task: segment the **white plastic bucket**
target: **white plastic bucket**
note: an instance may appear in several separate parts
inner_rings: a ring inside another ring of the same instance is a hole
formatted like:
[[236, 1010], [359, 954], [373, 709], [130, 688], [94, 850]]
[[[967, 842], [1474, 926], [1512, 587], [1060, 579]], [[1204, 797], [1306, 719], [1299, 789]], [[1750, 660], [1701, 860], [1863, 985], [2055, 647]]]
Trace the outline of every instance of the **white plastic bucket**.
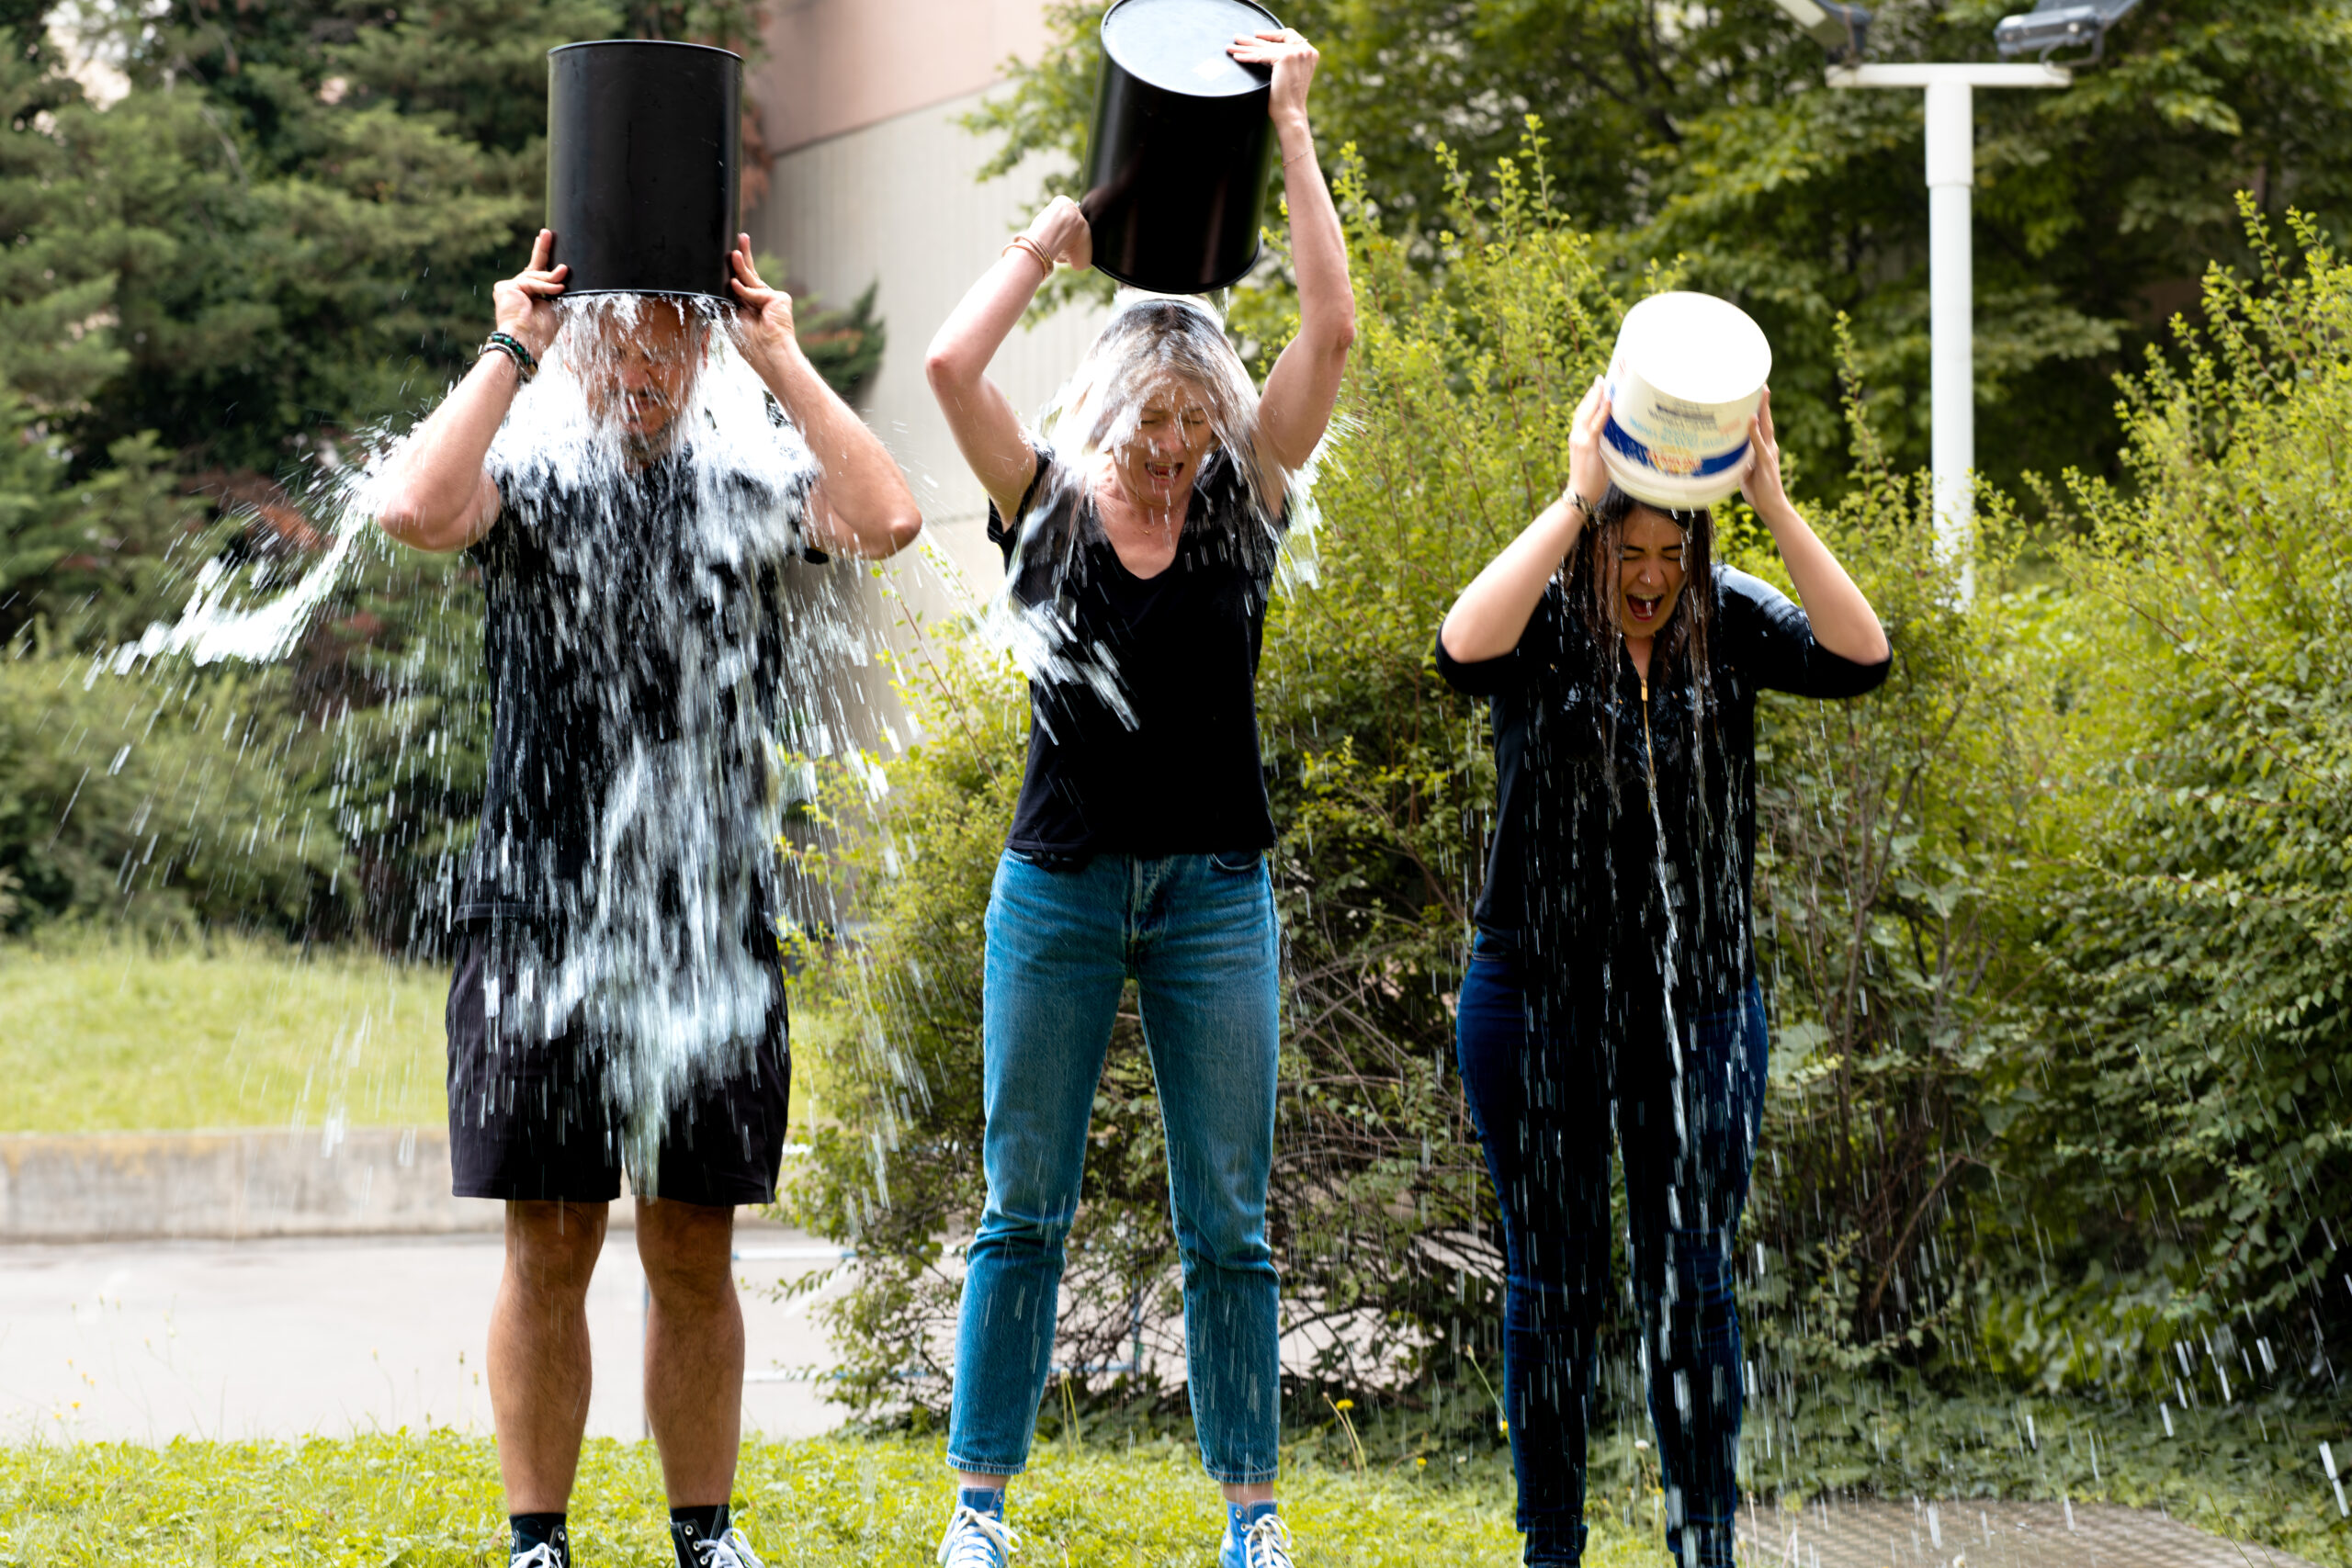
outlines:
[[1602, 457], [1611, 479], [1627, 493], [1656, 507], [1697, 510], [1736, 491], [1748, 455], [1750, 421], [1758, 408], [1772, 360], [1770, 344], [1759, 326], [1738, 307], [1708, 294], [1677, 291], [1654, 295], [1634, 305], [1623, 319], [1606, 380], [1612, 411], [1603, 432]]

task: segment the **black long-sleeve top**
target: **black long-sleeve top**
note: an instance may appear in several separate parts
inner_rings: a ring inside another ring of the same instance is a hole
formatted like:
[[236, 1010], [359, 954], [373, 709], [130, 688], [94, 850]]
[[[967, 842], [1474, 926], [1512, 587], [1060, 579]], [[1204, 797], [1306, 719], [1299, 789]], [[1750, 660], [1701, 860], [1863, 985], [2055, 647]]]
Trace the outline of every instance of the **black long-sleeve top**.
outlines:
[[1687, 649], [1654, 671], [1646, 687], [1620, 637], [1596, 638], [1555, 577], [1514, 649], [1496, 659], [1465, 664], [1437, 647], [1440, 673], [1459, 691], [1490, 699], [1499, 781], [1499, 812], [1476, 917], [1481, 929], [1521, 947], [1535, 971], [1588, 995], [1626, 989], [1658, 997], [1663, 975], [1681, 1018], [1731, 1007], [1754, 976], [1751, 894], [1756, 843], [1755, 705], [1759, 689], [1822, 698], [1860, 696], [1882, 683], [1892, 660], [1862, 665], [1820, 647], [1800, 606], [1755, 576], [1716, 565], [1707, 670], [1695, 680]]

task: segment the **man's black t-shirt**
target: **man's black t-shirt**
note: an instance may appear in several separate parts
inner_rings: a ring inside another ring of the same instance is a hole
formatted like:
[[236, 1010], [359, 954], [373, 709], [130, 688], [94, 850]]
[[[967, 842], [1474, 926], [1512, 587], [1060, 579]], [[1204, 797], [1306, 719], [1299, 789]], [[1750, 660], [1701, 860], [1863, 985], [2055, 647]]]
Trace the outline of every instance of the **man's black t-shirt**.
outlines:
[[1255, 511], [1239, 470], [1220, 447], [1202, 464], [1171, 565], [1148, 580], [1130, 573], [1099, 525], [1087, 479], [1043, 449], [1017, 524], [1009, 527], [991, 505], [988, 536], [1003, 549], [1019, 613], [1048, 616], [1065, 674], [1029, 681], [1032, 717], [1023, 784], [1008, 842], [1013, 850], [1054, 860], [1112, 852], [1141, 856], [1266, 850], [1275, 841], [1258, 748], [1254, 684], [1279, 539]]
[[713, 474], [683, 452], [660, 460], [620, 485], [572, 486], [545, 469], [499, 477], [502, 508], [493, 528], [466, 552], [481, 571], [492, 725], [481, 827], [455, 913], [460, 923], [522, 923], [557, 940], [616, 919], [716, 919], [743, 922], [757, 947], [773, 952], [774, 852], [765, 827], [772, 746], [788, 689], [779, 570], [795, 558], [804, 484], [784, 496], [745, 477]]

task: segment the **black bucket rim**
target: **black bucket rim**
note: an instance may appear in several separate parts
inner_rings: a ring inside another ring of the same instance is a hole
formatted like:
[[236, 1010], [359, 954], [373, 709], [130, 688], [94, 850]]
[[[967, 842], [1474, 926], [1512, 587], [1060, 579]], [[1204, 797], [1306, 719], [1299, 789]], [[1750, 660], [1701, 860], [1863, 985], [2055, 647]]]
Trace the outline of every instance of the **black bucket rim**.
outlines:
[[1240, 271], [1220, 280], [1206, 283], [1198, 288], [1178, 292], [1157, 288], [1126, 276], [1105, 264], [1095, 263], [1092, 267], [1124, 287], [1135, 289], [1146, 295], [1167, 298], [1202, 298], [1236, 286], [1250, 275], [1263, 258], [1265, 251], [1264, 237], [1261, 231], [1249, 262]]
[[[642, 48], [646, 47], [687, 49], [719, 53], [742, 63], [745, 58], [739, 52], [718, 46], [681, 40], [619, 39], [605, 39], [576, 41], [552, 47], [547, 51], [548, 55], [577, 50], [609, 47]], [[1114, 0], [1114, 7], [1125, 0]], [[1253, 0], [1242, 0], [1242, 3], [1253, 3]]]
[[688, 300], [708, 300], [727, 310], [738, 309], [741, 302], [729, 297], [687, 289], [607, 287], [588, 288], [566, 288], [554, 299], [560, 300], [620, 295], [649, 299]]

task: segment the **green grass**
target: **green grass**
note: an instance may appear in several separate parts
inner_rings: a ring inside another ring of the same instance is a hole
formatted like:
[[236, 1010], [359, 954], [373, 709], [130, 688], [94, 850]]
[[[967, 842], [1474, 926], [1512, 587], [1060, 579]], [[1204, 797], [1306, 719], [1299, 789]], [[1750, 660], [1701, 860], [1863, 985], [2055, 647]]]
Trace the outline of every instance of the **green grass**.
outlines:
[[[293, 1444], [34, 1445], [0, 1450], [0, 1566], [20, 1568], [137, 1562], [144, 1568], [243, 1563], [387, 1568], [503, 1567], [504, 1536], [494, 1456], [488, 1440], [448, 1432]], [[949, 1482], [937, 1441], [822, 1439], [746, 1447], [735, 1493], [742, 1525], [763, 1559], [782, 1568], [927, 1568], [944, 1521]], [[1222, 1509], [1189, 1444], [1162, 1440], [1119, 1451], [1045, 1445], [1012, 1495], [1022, 1568], [1209, 1564]], [[1305, 1563], [1392, 1568], [1434, 1562], [1503, 1567], [1519, 1560], [1505, 1473], [1460, 1483], [1336, 1471], [1304, 1461], [1288, 1467], [1283, 1500]], [[650, 1446], [601, 1440], [588, 1445], [570, 1517], [576, 1561], [584, 1568], [672, 1562]], [[1602, 1529], [1586, 1560], [1597, 1568], [1667, 1568], [1664, 1552]]]
[[215, 941], [205, 949], [154, 949], [136, 939], [91, 936], [0, 946], [0, 1132], [65, 1133], [318, 1123], [338, 1113], [354, 1125], [436, 1124], [444, 1119], [446, 972], [356, 953], [323, 952], [306, 959], [291, 949], [250, 942]]

